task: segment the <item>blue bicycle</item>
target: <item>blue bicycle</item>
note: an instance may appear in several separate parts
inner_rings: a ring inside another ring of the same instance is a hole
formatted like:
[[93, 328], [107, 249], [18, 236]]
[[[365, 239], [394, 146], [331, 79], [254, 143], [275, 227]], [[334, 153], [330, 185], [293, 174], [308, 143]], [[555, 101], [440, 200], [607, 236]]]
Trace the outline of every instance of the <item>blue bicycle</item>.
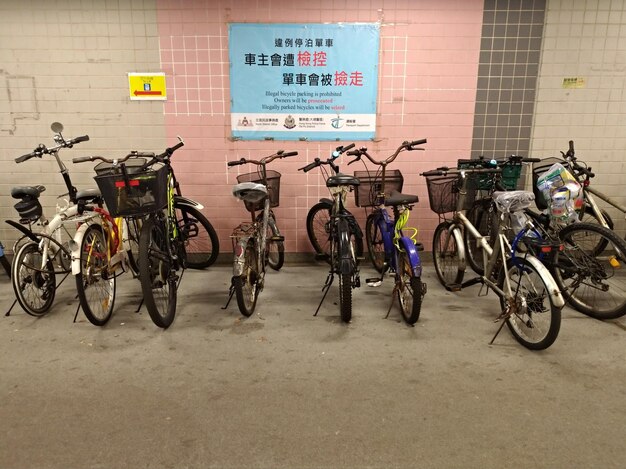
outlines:
[[[360, 160], [363, 155], [372, 163], [379, 167], [373, 176], [369, 171], [364, 172], [356, 171], [355, 176], [362, 182], [355, 194], [357, 207], [375, 207], [366, 219], [366, 239], [370, 259], [377, 271], [381, 273], [380, 278], [366, 279], [368, 286], [379, 286], [382, 282], [385, 272], [392, 271], [395, 276], [395, 284], [392, 296], [392, 302], [387, 313], [388, 318], [396, 293], [403, 318], [408, 325], [414, 325], [419, 318], [423, 298], [426, 292], [426, 284], [421, 281], [422, 268], [419, 251], [423, 250], [422, 244], [416, 241], [417, 229], [406, 227], [413, 204], [418, 203], [418, 196], [401, 194], [403, 179], [400, 170], [387, 170], [387, 166], [404, 150], [424, 150], [415, 146], [427, 143], [427, 139], [405, 142], [386, 160], [377, 161], [370, 156], [365, 147], [346, 153], [356, 157], [350, 164]], [[411, 236], [405, 235], [403, 231], [413, 231]], [[387, 206], [392, 209], [393, 217], [388, 213]]]

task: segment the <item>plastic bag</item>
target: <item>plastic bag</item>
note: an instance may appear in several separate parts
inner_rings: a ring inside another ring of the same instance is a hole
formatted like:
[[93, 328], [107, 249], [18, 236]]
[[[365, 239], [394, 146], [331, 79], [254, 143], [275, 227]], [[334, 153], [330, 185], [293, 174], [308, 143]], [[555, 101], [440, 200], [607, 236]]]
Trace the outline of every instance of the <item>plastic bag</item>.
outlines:
[[564, 224], [568, 224], [573, 222], [577, 219], [577, 215], [576, 211], [582, 209], [584, 204], [582, 188], [571, 173], [561, 163], [555, 163], [545, 172], [540, 175], [537, 181], [537, 186], [546, 200], [550, 202], [548, 210], [551, 216], [558, 222]]

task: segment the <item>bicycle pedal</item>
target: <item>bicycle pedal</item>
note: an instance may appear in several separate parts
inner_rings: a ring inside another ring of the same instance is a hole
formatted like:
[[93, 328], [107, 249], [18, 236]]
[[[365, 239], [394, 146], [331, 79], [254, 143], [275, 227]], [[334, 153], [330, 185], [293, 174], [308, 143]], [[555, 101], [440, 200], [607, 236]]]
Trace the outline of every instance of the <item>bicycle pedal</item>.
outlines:
[[462, 290], [462, 285], [460, 284], [447, 284], [445, 288], [449, 291], [453, 292], [457, 292]]
[[284, 242], [285, 239], [284, 236], [280, 235], [274, 235], [269, 238], [270, 241], [275, 242]]
[[366, 279], [366, 284], [370, 287], [377, 287], [381, 285], [382, 283], [382, 278], [369, 278], [371, 279]]

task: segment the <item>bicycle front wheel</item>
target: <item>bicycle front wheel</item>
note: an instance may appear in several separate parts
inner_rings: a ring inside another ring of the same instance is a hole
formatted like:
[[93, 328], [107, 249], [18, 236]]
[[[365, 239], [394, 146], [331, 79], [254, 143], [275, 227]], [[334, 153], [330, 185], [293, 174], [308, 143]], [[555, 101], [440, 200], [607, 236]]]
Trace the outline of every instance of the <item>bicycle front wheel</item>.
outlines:
[[49, 258], [43, 263], [43, 256], [37, 243], [29, 242], [20, 247], [15, 255], [12, 264], [11, 282], [18, 302], [24, 311], [32, 316], [38, 317], [46, 314], [51, 307], [55, 297], [56, 289], [56, 279], [53, 261]]
[[559, 333], [561, 321], [561, 311], [552, 301], [546, 281], [527, 259], [521, 258], [515, 258], [519, 266], [515, 265], [512, 260], [508, 260], [506, 270], [501, 268], [498, 283], [500, 288], [505, 289], [505, 275], [507, 271], [513, 297], [507, 300], [501, 296], [500, 300], [502, 310], [510, 313], [506, 320], [508, 327], [517, 341], [528, 349], [535, 350], [544, 350], [553, 344]]
[[108, 322], [111, 317], [115, 300], [116, 280], [112, 273], [108, 271], [108, 244], [102, 226], [94, 224], [85, 231], [80, 248], [80, 271], [76, 276], [77, 291], [80, 303], [85, 315], [90, 322], [97, 326], [102, 326]]
[[385, 265], [385, 249], [383, 237], [378, 222], [380, 218], [380, 213], [374, 212], [367, 217], [366, 224], [366, 241], [370, 260], [375, 269], [380, 273], [382, 273]]
[[423, 287], [421, 278], [414, 275], [408, 256], [406, 252], [400, 252], [398, 263], [398, 284], [397, 294], [403, 319], [407, 324], [412, 325], [418, 321], [420, 315], [423, 296]]
[[[560, 230], [559, 235], [564, 244], [564, 251], [557, 253], [554, 264], [553, 275], [564, 297], [573, 308], [591, 317], [602, 320], [619, 318], [626, 313], [626, 242], [614, 232], [594, 223], [575, 223]], [[599, 253], [598, 246], [605, 246]]]
[[449, 222], [442, 222], [436, 228], [434, 233], [432, 250], [433, 256], [433, 260], [436, 273], [442, 285], [447, 288], [453, 285], [461, 284], [464, 276], [465, 268], [464, 256], [461, 251], [463, 248], [460, 231]]
[[146, 307], [152, 320], [158, 327], [167, 328], [172, 324], [176, 313], [177, 293], [177, 277], [172, 270], [172, 260], [169, 252], [167, 240], [168, 231], [164, 220], [151, 217], [143, 221], [140, 238], [139, 251], [139, 268], [142, 291]]
[[142, 218], [128, 218], [124, 220], [124, 224], [126, 231], [126, 238], [124, 241], [124, 247], [126, 250], [128, 257], [129, 264], [134, 276], [138, 276], [139, 272], [139, 267], [138, 263], [139, 257], [139, 241], [142, 223]]
[[181, 234], [181, 238], [184, 240], [186, 255], [186, 266], [193, 269], [203, 269], [213, 264], [217, 259], [219, 252], [219, 240], [216, 231], [206, 217], [197, 209], [193, 207], [175, 202], [176, 216]]
[[248, 317], [252, 315], [256, 306], [258, 295], [258, 282], [260, 278], [257, 268], [257, 253], [255, 243], [250, 239], [245, 247], [244, 256], [244, 263], [242, 275], [233, 277], [233, 285], [235, 290], [238, 306], [240, 311], [244, 316]]

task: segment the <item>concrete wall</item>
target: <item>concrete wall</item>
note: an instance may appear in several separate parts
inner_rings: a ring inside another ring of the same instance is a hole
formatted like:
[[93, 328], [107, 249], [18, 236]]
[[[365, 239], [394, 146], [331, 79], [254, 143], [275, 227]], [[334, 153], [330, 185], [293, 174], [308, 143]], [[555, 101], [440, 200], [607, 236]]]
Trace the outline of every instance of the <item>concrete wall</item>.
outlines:
[[[568, 140], [574, 140], [577, 156], [592, 167], [597, 176], [592, 181], [593, 186], [620, 201], [622, 205], [626, 204], [625, 178], [626, 170], [626, 3], [622, 1], [598, 0], [581, 1], [571, 0], [548, 0], [547, 7], [542, 57], [539, 75], [531, 153], [538, 157], [559, 156], [559, 150], [567, 150]], [[603, 203], [618, 224], [617, 229], [622, 235], [625, 228], [622, 214]], [[583, 78], [584, 86], [580, 88], [563, 88], [564, 78]]]

